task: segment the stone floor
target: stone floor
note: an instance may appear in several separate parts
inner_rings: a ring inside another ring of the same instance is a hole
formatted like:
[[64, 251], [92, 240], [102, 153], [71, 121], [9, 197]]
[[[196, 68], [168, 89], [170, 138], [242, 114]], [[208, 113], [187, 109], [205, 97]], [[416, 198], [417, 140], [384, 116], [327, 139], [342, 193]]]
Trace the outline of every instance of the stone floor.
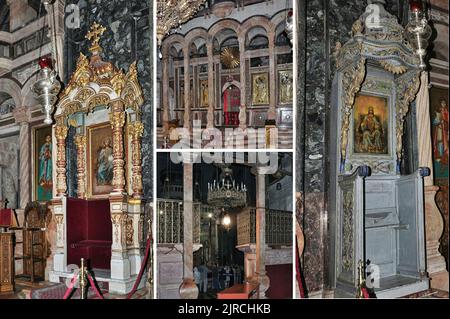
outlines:
[[449, 293], [445, 291], [434, 289], [430, 289], [423, 291], [409, 295], [402, 297], [402, 299], [448, 299], [449, 297]]

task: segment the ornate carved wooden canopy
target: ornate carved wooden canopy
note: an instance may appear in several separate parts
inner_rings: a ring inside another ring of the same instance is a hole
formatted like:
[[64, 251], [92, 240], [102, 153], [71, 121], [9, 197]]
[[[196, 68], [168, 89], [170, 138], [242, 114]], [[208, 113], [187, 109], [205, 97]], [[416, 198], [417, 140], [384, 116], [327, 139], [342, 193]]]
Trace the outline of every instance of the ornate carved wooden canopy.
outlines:
[[55, 118], [67, 118], [68, 116], [77, 112], [89, 112], [98, 106], [109, 106], [111, 102], [118, 101], [122, 101], [126, 109], [132, 108], [137, 114], [140, 114], [140, 107], [143, 103], [143, 94], [137, 76], [137, 71], [136, 62], [132, 63], [126, 73], [122, 70], [118, 69], [113, 63], [103, 61], [100, 55], [102, 48], [99, 44], [99, 40], [105, 29], [95, 22], [86, 37], [93, 42], [89, 50], [93, 55], [89, 58], [80, 52], [75, 72], [73, 73], [67, 86], [60, 95]]
[[352, 109], [355, 101], [355, 95], [359, 92], [367, 74], [366, 66], [369, 60], [394, 76], [396, 91], [395, 101], [396, 143], [395, 151], [398, 171], [402, 156], [402, 141], [404, 122], [410, 103], [414, 100], [420, 84], [419, 74], [420, 76], [419, 59], [414, 54], [411, 46], [404, 37], [404, 29], [398, 22], [396, 17], [387, 12], [381, 2], [370, 3], [359, 19], [355, 21], [352, 27], [352, 37], [342, 46], [338, 41], [335, 50], [337, 72], [342, 74], [341, 114], [340, 147], [340, 171], [344, 173], [347, 150]]

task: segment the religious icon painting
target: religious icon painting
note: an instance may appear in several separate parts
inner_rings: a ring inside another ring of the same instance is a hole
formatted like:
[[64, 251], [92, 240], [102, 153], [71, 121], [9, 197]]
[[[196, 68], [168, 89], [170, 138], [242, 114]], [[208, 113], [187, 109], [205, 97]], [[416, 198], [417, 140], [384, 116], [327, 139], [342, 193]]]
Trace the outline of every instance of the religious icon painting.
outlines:
[[449, 161], [449, 139], [448, 141], [449, 125], [448, 90], [444, 88], [440, 88], [433, 86], [430, 91], [430, 113], [432, 132], [433, 160], [433, 171], [435, 179], [443, 179], [447, 180], [449, 175], [449, 169], [448, 165]]
[[278, 85], [279, 89], [278, 91], [279, 97], [278, 97], [280, 105], [281, 104], [289, 104], [293, 103], [293, 74], [292, 70], [280, 70], [278, 73]]
[[263, 73], [256, 73], [252, 74], [252, 105], [268, 105], [269, 103], [269, 76], [267, 72]]
[[34, 198], [38, 201], [48, 201], [52, 199], [52, 191], [53, 187], [52, 178], [52, 172], [53, 168], [52, 159], [52, 129], [50, 125], [45, 127], [41, 127], [34, 129], [34, 168]]
[[88, 127], [88, 161], [87, 159], [88, 167], [88, 192], [91, 197], [101, 197], [110, 193], [113, 188], [112, 184], [113, 178], [113, 159], [112, 136], [112, 130], [109, 122]]
[[355, 99], [353, 118], [354, 138], [353, 142], [354, 154], [361, 154], [386, 155], [389, 153], [388, 142], [389, 133], [388, 129], [389, 112], [388, 99], [385, 97], [363, 94], [358, 94]]

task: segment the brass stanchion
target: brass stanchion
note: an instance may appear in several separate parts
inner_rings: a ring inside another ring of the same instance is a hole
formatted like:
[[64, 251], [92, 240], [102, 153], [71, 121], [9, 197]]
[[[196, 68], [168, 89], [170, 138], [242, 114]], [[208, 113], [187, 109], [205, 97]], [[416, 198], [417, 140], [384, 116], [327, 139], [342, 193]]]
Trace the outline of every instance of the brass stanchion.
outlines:
[[84, 264], [84, 258], [81, 258], [81, 268], [79, 274], [79, 282], [81, 289], [81, 299], [87, 299], [86, 292], [87, 281], [86, 274], [86, 268]]

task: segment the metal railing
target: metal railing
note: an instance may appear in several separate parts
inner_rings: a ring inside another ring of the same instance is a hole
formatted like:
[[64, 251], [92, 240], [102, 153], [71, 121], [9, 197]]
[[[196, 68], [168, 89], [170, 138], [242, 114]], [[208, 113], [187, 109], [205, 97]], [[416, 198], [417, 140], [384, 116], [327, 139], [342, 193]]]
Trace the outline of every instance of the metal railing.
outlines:
[[[265, 239], [267, 245], [278, 246], [292, 246], [292, 231], [293, 213], [289, 211], [273, 210], [266, 210], [266, 222]], [[237, 215], [238, 233], [237, 235], [238, 239], [238, 245], [252, 244], [256, 243], [256, 208], [249, 208]]]
[[[184, 238], [183, 229], [184, 222], [183, 201], [181, 200], [163, 199], [157, 199], [157, 231], [158, 243], [163, 244], [174, 244], [183, 243], [183, 236]], [[200, 226], [201, 216], [211, 210], [211, 207], [200, 203], [193, 203], [193, 243], [200, 243]]]

